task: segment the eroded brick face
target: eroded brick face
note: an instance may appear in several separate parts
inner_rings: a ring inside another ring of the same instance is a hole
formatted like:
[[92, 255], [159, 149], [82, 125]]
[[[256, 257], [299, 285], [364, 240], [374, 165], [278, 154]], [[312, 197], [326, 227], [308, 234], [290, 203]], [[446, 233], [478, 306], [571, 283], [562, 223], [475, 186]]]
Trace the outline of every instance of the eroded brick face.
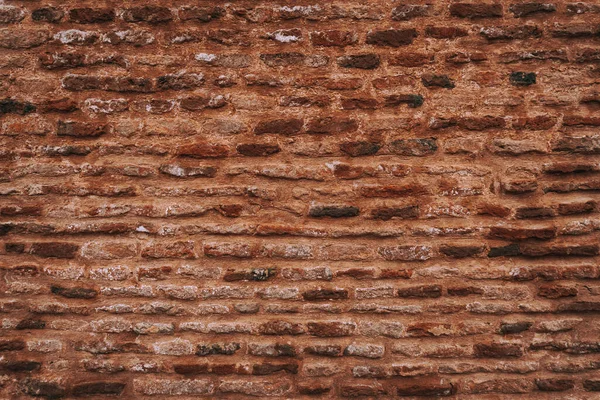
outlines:
[[204, 398], [452, 398], [599, 399], [600, 309], [600, 208], [600, 3], [596, 1], [411, 1], [267, 1], [5, 1], [0, 12], [0, 399], [120, 398], [127, 399]]

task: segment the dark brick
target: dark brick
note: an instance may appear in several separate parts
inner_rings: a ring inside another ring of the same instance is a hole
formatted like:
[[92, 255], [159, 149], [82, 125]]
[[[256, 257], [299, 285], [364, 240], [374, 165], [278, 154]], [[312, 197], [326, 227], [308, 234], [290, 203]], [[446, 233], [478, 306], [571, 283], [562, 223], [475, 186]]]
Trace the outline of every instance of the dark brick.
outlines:
[[107, 395], [121, 395], [126, 385], [125, 383], [117, 382], [113, 382], [99, 381], [97, 382], [88, 382], [84, 383], [76, 384], [72, 387], [72, 392], [73, 396], [78, 397], [86, 396]]
[[556, 392], [569, 390], [575, 388], [575, 381], [570, 379], [536, 379], [535, 382], [536, 385], [540, 391], [548, 392]]
[[359, 398], [367, 397], [368, 398], [377, 398], [382, 396], [386, 394], [386, 390], [378, 384], [343, 384], [340, 388], [340, 393], [342, 397]]
[[518, 344], [504, 343], [492, 343], [488, 344], [474, 344], [474, 353], [475, 357], [482, 358], [511, 358], [520, 357], [523, 355], [523, 351], [522, 347]]
[[341, 99], [341, 103], [342, 109], [347, 110], [357, 110], [355, 109], [364, 110], [373, 110], [379, 108], [379, 103], [377, 99], [369, 97], [365, 97], [361, 98], [347, 98]]
[[20, 330], [40, 329], [44, 329], [46, 324], [45, 321], [37, 319], [24, 319], [19, 322], [15, 328], [15, 329]]
[[69, 287], [71, 288], [54, 285], [51, 288], [51, 292], [58, 295], [68, 298], [91, 299], [97, 297], [98, 293], [95, 289], [79, 287]]
[[382, 207], [375, 209], [371, 211], [371, 218], [375, 219], [384, 220], [389, 220], [393, 218], [408, 219], [415, 219], [419, 217], [419, 207], [415, 205], [416, 206], [396, 207]]
[[271, 363], [264, 363], [262, 364], [256, 364], [252, 366], [252, 375], [270, 375], [279, 372], [284, 372], [292, 374], [298, 374], [298, 364], [294, 363], [275, 364]]
[[297, 386], [299, 394], [303, 395], [312, 396], [324, 395], [330, 392], [333, 389], [325, 383], [313, 382], [299, 382]]
[[447, 288], [447, 291], [448, 295], [453, 296], [467, 296], [471, 295], [476, 294], [480, 295], [484, 293], [482, 288], [478, 287], [470, 286], [463, 286], [459, 287], [451, 287]]
[[[184, 73], [180, 74], [171, 74], [160, 76], [156, 80], [156, 88], [159, 90], [184, 90], [195, 89], [204, 85], [204, 78], [202, 74]], [[217, 102], [210, 98], [197, 97], [193, 98], [187, 98], [182, 100], [181, 107], [188, 110], [196, 110], [204, 108], [218, 108], [223, 106], [226, 104]]]
[[19, 101], [9, 98], [4, 99], [0, 100], [0, 114], [12, 114], [25, 115], [36, 111], [36, 107], [31, 103], [27, 102]]
[[441, 296], [442, 291], [442, 287], [439, 285], [424, 285], [422, 286], [416, 286], [398, 289], [397, 294], [399, 297], [408, 298], [436, 298]]
[[557, 232], [555, 227], [533, 228], [505, 227], [490, 227], [490, 237], [491, 237], [509, 240], [518, 240], [535, 239], [546, 240], [551, 239], [557, 236]]
[[298, 133], [302, 130], [303, 124], [303, 119], [293, 119], [278, 119], [261, 121], [255, 126], [254, 133], [257, 134], [275, 134], [290, 135]]
[[441, 245], [439, 249], [440, 253], [450, 257], [457, 258], [463, 258], [476, 256], [480, 254], [484, 251], [485, 247], [480, 245], [462, 245], [464, 246], [456, 245]]
[[376, 54], [359, 54], [357, 55], [352, 55], [342, 56], [337, 58], [337, 63], [340, 67], [347, 68], [353, 68], [369, 70], [378, 68], [380, 64], [380, 57]]
[[28, 378], [20, 382], [21, 387], [23, 392], [31, 396], [40, 397], [44, 397], [47, 399], [59, 399], [65, 397], [67, 394], [67, 389], [59, 384], [54, 382], [49, 382], [31, 378]]
[[12, 351], [23, 350], [25, 347], [25, 343], [23, 340], [15, 339], [0, 339], [0, 352], [8, 351]]
[[240, 343], [232, 342], [230, 343], [223, 343], [205, 344], [201, 344], [197, 346], [195, 354], [198, 356], [221, 355], [234, 355], [241, 347]]
[[415, 29], [390, 29], [386, 30], [368, 32], [366, 42], [368, 44], [379, 46], [396, 47], [405, 46], [411, 44], [418, 35]]
[[498, 3], [452, 3], [449, 9], [452, 16], [463, 18], [477, 19], [480, 18], [492, 18], [501, 17], [503, 13], [502, 5]]
[[314, 206], [310, 207], [309, 212], [309, 216], [316, 218], [321, 218], [325, 217], [338, 218], [354, 217], [359, 215], [359, 208], [354, 206], [349, 206], [332, 205], [328, 206]]
[[457, 387], [451, 383], [442, 384], [433, 382], [428, 383], [407, 383], [396, 387], [396, 394], [399, 396], [416, 396], [439, 397], [454, 396], [457, 391]]
[[77, 23], [86, 24], [101, 23], [114, 21], [115, 17], [115, 13], [113, 9], [109, 8], [81, 8], [71, 9], [69, 12], [69, 21]]
[[555, 216], [555, 212], [552, 208], [542, 207], [521, 207], [516, 210], [515, 218], [520, 219], [540, 219], [551, 218]]
[[355, 141], [353, 142], [346, 142], [340, 144], [340, 150], [344, 153], [349, 155], [353, 157], [374, 155], [380, 150], [381, 146], [380, 144], [375, 142], [361, 141]]
[[600, 380], [588, 379], [587, 379], [583, 381], [583, 386], [585, 390], [590, 391], [600, 391]]
[[208, 374], [210, 371], [209, 364], [174, 364], [173, 369], [175, 373], [183, 375], [191, 375]]
[[229, 282], [236, 281], [266, 281], [276, 276], [277, 272], [276, 268], [255, 268], [250, 270], [242, 270], [238, 271], [234, 270], [228, 270], [223, 277], [224, 280]]
[[306, 132], [310, 134], [329, 134], [353, 132], [358, 129], [358, 124], [356, 120], [350, 118], [332, 117], [324, 117], [320, 118], [310, 119], [307, 123]]
[[56, 242], [41, 242], [39, 243], [33, 243], [30, 249], [30, 253], [37, 256], [47, 258], [54, 258], [71, 259], [75, 258], [79, 249], [78, 245], [72, 243]]
[[196, 143], [194, 144], [184, 145], [180, 146], [177, 150], [177, 155], [181, 157], [194, 158], [224, 158], [229, 154], [229, 150], [227, 146], [223, 145], [203, 143]]
[[135, 7], [124, 10], [123, 15], [123, 20], [130, 22], [147, 22], [151, 24], [156, 24], [169, 22], [174, 18], [169, 8], [165, 7], [153, 6], [141, 6], [139, 7]]
[[126, 92], [137, 93], [147, 93], [155, 91], [152, 79], [147, 78], [135, 77], [117, 77], [115, 78], [110, 78], [107, 82], [106, 90], [110, 91], [121, 92], [128, 93]]
[[557, 210], [559, 215], [569, 215], [586, 214], [595, 212], [598, 206], [598, 203], [592, 200], [583, 202], [565, 203], [559, 204]]
[[510, 75], [510, 83], [515, 86], [529, 86], [536, 83], [536, 73], [530, 72], [532, 73], [522, 72], [512, 72]]
[[509, 244], [509, 245], [498, 247], [491, 247], [488, 253], [488, 257], [492, 258], [493, 257], [503, 257], [520, 256], [521, 252], [518, 244]]
[[499, 330], [500, 334], [506, 335], [507, 334], [515, 334], [523, 332], [529, 330], [533, 323], [524, 321], [525, 322], [506, 323], [502, 323]]
[[440, 39], [451, 39], [468, 36], [468, 31], [464, 28], [449, 26], [427, 26], [425, 30], [425, 36]]
[[455, 87], [454, 81], [446, 75], [424, 74], [421, 79], [424, 86], [427, 87], [438, 87], [451, 89]]
[[21, 243], [6, 243], [5, 246], [5, 251], [8, 253], [14, 253], [19, 254], [24, 253], [25, 249], [25, 244]]
[[58, 98], [60, 99], [47, 100], [43, 102], [38, 105], [38, 111], [42, 113], [69, 113], [78, 110], [78, 106], [77, 103], [70, 99], [66, 98]]
[[577, 296], [578, 292], [577, 287], [558, 285], [543, 285], [538, 288], [538, 296], [547, 298], [556, 299], [560, 298]]
[[303, 298], [308, 301], [336, 300], [343, 300], [348, 299], [348, 291], [343, 289], [317, 289], [307, 291], [302, 294]]
[[406, 104], [411, 108], [416, 108], [421, 106], [424, 102], [423, 96], [416, 94], [411, 94], [405, 95], [402, 94], [398, 95], [392, 95], [384, 97], [384, 103], [385, 107], [395, 107], [399, 105]]
[[12, 372], [14, 373], [31, 372], [39, 370], [41, 367], [41, 362], [31, 361], [19, 360], [17, 361], [6, 361], [0, 364], [0, 371]]
[[33, 21], [42, 22], [57, 23], [61, 21], [64, 16], [64, 12], [58, 8], [52, 7], [42, 7], [36, 9], [32, 11], [31, 17]]
[[241, 144], [237, 145], [236, 150], [241, 154], [245, 156], [252, 157], [263, 157], [275, 154], [281, 151], [280, 147], [276, 144], [260, 143], [248, 143], [246, 144]]
[[179, 18], [183, 21], [194, 20], [194, 21], [206, 23], [211, 21], [220, 19], [226, 15], [226, 10], [222, 7], [217, 6], [203, 7], [198, 7], [195, 6], [191, 7], [183, 7], [179, 12]]
[[400, 139], [392, 141], [388, 146], [389, 151], [394, 154], [404, 156], [417, 156], [419, 157], [434, 154], [438, 150], [437, 139], [435, 138], [419, 138], [417, 139]]
[[492, 129], [504, 128], [506, 125], [506, 120], [502, 117], [486, 116], [481, 117], [465, 117], [458, 119], [457, 124], [459, 127], [467, 130], [478, 131], [482, 131]]

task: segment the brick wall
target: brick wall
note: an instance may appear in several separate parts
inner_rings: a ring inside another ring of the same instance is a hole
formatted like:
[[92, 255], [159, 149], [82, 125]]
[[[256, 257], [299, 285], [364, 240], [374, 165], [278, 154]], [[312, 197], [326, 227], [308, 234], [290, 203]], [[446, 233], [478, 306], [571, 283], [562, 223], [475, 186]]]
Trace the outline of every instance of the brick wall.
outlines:
[[468, 399], [530, 398], [599, 398], [591, 392], [600, 391], [599, 286], [600, 94], [600, 2], [552, 2], [547, 3], [416, 1], [285, 2], [259, 1], [7, 1], [0, 6], [0, 236], [0, 390], [2, 399], [96, 397], [161, 398], [169, 397], [246, 398], [445, 396]]

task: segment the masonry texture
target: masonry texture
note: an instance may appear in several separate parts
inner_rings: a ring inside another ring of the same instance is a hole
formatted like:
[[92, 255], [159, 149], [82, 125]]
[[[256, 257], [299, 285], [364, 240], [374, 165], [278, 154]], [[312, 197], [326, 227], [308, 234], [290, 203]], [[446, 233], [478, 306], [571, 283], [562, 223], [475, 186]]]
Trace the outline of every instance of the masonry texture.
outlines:
[[599, 247], [600, 135], [600, 51], [600, 2], [411, 2], [384, 0], [338, 2], [210, 1], [5, 1], [0, 8], [0, 399], [111, 397], [131, 399], [195, 398], [347, 398], [446, 397], [464, 399], [600, 399], [600, 283]]

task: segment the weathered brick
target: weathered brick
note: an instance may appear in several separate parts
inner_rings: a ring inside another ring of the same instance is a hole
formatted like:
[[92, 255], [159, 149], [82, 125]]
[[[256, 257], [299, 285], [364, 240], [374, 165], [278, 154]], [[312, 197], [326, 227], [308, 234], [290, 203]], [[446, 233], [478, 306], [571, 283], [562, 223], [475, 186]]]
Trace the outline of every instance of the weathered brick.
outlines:
[[24, 29], [20, 30], [8, 29], [0, 29], [0, 47], [2, 48], [18, 50], [19, 49], [28, 49], [40, 46], [49, 40], [50, 36], [48, 30], [42, 30]]
[[526, 39], [536, 38], [542, 36], [542, 31], [537, 25], [518, 25], [516, 26], [503, 26], [487, 27], [481, 28], [480, 33], [483, 37], [490, 41], [496, 41]]
[[309, 322], [307, 325], [307, 329], [309, 334], [314, 336], [321, 337], [337, 337], [350, 336], [354, 332], [356, 328], [356, 324], [349, 322]]
[[308, 120], [306, 126], [306, 132], [312, 134], [330, 134], [352, 132], [358, 130], [358, 124], [356, 120], [350, 118], [334, 117], [322, 117]]
[[431, 4], [408, 4], [404, 5], [400, 5], [396, 7], [392, 11], [391, 16], [393, 20], [401, 21], [405, 21], [410, 20], [414, 18], [421, 17], [429, 15], [432, 8]]
[[305, 333], [305, 329], [303, 325], [296, 323], [280, 320], [275, 320], [267, 322], [261, 324], [258, 329], [261, 334], [268, 335], [299, 335]]
[[436, 138], [425, 138], [423, 139], [400, 139], [392, 141], [388, 146], [391, 153], [404, 156], [424, 156], [433, 154], [437, 151], [438, 147]]
[[333, 46], [339, 47], [343, 47], [355, 44], [357, 41], [357, 36], [354, 32], [350, 31], [329, 30], [327, 31], [316, 31], [310, 33], [310, 38], [313, 45], [316, 46], [332, 47]]

